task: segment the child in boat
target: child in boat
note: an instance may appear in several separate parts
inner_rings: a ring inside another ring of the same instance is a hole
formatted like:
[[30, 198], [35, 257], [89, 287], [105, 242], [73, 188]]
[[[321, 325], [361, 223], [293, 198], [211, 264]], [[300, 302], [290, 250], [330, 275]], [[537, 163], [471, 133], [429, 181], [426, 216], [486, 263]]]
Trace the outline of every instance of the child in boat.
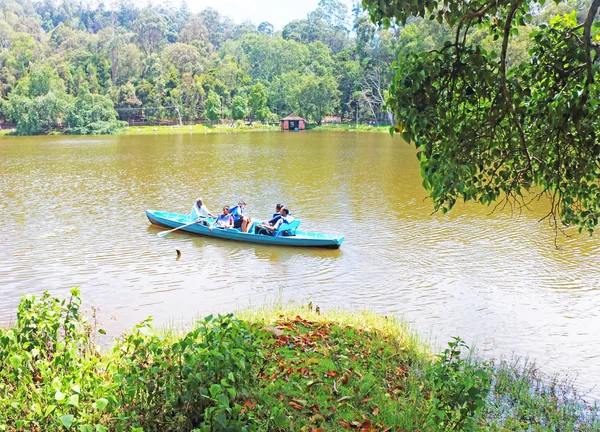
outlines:
[[233, 216], [230, 213], [230, 208], [226, 205], [223, 209], [223, 213], [218, 216], [213, 224], [209, 226], [209, 230], [213, 229], [214, 225], [216, 225], [220, 228], [226, 229], [229, 228], [233, 228], [234, 226]]

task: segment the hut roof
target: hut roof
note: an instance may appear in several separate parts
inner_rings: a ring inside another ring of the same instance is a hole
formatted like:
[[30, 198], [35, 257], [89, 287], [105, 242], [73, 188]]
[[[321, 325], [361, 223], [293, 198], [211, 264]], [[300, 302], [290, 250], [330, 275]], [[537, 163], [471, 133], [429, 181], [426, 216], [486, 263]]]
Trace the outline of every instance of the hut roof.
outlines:
[[293, 121], [301, 120], [305, 121], [305, 119], [301, 117], [294, 114], [290, 114], [290, 115], [286, 117], [281, 119], [280, 121], [288, 120], [289, 122], [290, 120]]

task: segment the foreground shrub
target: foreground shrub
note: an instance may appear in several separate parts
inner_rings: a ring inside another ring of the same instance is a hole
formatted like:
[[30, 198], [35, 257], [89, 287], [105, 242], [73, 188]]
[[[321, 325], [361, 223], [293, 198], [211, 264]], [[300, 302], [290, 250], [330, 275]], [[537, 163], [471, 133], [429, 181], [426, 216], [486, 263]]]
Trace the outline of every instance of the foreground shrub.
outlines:
[[153, 331], [148, 320], [135, 327], [132, 333], [118, 341], [113, 351], [102, 356], [93, 345], [93, 330], [80, 313], [81, 300], [78, 290], [73, 289], [69, 299], [60, 301], [46, 293], [39, 299], [31, 296], [24, 297], [18, 309], [16, 328], [0, 330], [0, 426], [0, 430], [39, 430], [48, 431], [74, 429], [84, 432], [113, 430], [122, 431], [184, 431], [244, 430], [253, 425], [252, 417], [247, 415], [241, 420], [242, 404], [249, 394], [249, 386], [252, 381], [252, 364], [261, 358], [261, 353], [252, 342], [252, 333], [246, 323], [236, 320], [232, 315], [209, 317], [199, 323], [198, 328], [171, 342]]
[[429, 421], [442, 430], [473, 430], [476, 425], [475, 419], [485, 408], [490, 388], [491, 370], [487, 364], [474, 362], [469, 356], [461, 355], [463, 351], [470, 352], [469, 348], [461, 338], [454, 338], [445, 351], [437, 356], [437, 360], [428, 367], [426, 375], [432, 386], [432, 392]]
[[211, 317], [199, 322], [198, 327], [174, 343], [166, 343], [164, 337], [156, 334], [147, 322], [136, 327], [131, 335], [124, 338], [115, 348], [119, 360], [114, 379], [118, 386], [113, 404], [121, 407], [118, 424], [139, 427], [145, 430], [190, 430], [196, 428], [201, 431], [226, 430], [243, 430], [245, 425], [240, 419], [243, 401], [250, 395], [248, 387], [252, 380], [252, 364], [261, 358], [261, 353], [252, 342], [252, 335], [246, 323], [238, 321], [231, 315]]
[[116, 341], [113, 348], [99, 353], [95, 343], [95, 333], [105, 333], [89, 324], [81, 313], [80, 291], [73, 289], [69, 298], [61, 301], [46, 293], [39, 299], [26, 295], [19, 306], [15, 328], [0, 330], [0, 431], [109, 431], [145, 432], [154, 431], [371, 431], [375, 430], [468, 431], [542, 430], [559, 431], [600, 431], [597, 407], [588, 407], [569, 384], [545, 380], [531, 367], [520, 368], [506, 362], [493, 366], [475, 359], [463, 341], [456, 337], [442, 353], [434, 357], [401, 322], [370, 314], [335, 314], [325, 317], [301, 308], [287, 311], [270, 310], [267, 317], [259, 311], [241, 321], [230, 315], [210, 316], [198, 322], [192, 331], [178, 336], [154, 331], [148, 319]]
[[69, 428], [74, 424], [86, 423], [98, 425], [97, 431], [105, 430], [101, 425], [108, 422], [104, 411], [115, 386], [107, 379], [106, 365], [94, 349], [91, 336], [91, 328], [81, 316], [79, 290], [73, 289], [68, 300], [59, 300], [46, 293], [38, 300], [31, 296], [25, 296], [19, 305], [16, 328], [0, 330], [0, 429], [39, 430], [49, 431]]

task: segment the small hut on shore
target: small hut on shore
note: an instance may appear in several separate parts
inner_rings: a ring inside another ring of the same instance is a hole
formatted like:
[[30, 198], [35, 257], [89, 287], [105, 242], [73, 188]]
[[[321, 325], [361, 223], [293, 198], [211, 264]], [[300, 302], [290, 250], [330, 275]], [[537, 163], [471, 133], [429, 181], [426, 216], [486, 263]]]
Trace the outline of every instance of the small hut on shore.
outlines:
[[305, 129], [306, 121], [305, 119], [294, 114], [290, 114], [290, 115], [280, 120], [281, 130], [287, 130], [296, 131]]

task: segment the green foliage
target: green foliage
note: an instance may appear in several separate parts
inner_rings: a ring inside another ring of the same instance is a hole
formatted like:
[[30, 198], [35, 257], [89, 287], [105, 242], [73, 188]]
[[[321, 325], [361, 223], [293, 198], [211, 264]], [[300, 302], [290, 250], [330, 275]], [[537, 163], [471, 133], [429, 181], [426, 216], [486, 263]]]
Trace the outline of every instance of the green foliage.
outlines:
[[227, 315], [215, 317], [211, 316], [200, 322], [197, 328], [171, 344], [153, 331], [148, 322], [138, 325], [131, 334], [115, 347], [115, 356], [125, 354], [117, 364], [114, 380], [118, 385], [116, 400], [125, 402], [128, 408], [118, 415], [119, 424], [153, 431], [160, 424], [160, 430], [173, 431], [196, 429], [200, 431], [233, 430], [243, 430], [247, 423], [242, 418], [242, 406], [238, 401], [249, 396], [252, 364], [260, 359], [262, 353], [252, 344], [252, 334], [246, 324]]
[[308, 79], [305, 79], [301, 88], [301, 96], [298, 103], [299, 107], [299, 113], [317, 123], [321, 125], [322, 117], [331, 112], [333, 108], [337, 103], [339, 96], [339, 92], [336, 81], [332, 76], [326, 76]]
[[70, 299], [60, 300], [45, 293], [39, 300], [32, 296], [25, 296], [19, 306], [15, 328], [6, 329], [0, 328], [0, 386], [0, 430], [38, 430], [53, 431], [76, 425], [97, 425], [98, 430], [108, 423], [103, 407], [106, 395], [112, 392], [114, 385], [106, 379], [108, 364], [102, 361], [94, 346], [95, 337], [80, 311], [81, 304], [78, 290], [72, 289]]
[[117, 121], [117, 116], [112, 100], [107, 96], [92, 94], [84, 89], [75, 100], [72, 108], [67, 116], [66, 120], [69, 126], [68, 132], [72, 134], [79, 134], [83, 135], [92, 134], [106, 134], [115, 133], [127, 124]]
[[148, 54], [158, 51], [161, 46], [166, 42], [167, 25], [168, 25], [167, 21], [163, 15], [153, 9], [147, 8], [142, 11], [141, 13], [133, 23], [132, 28], [137, 34], [138, 41], [142, 49]]
[[[568, 385], [561, 386], [547, 380], [533, 369], [501, 364], [494, 370], [477, 360], [461, 357], [461, 351], [467, 348], [458, 337], [432, 364], [424, 347], [396, 320], [364, 314], [337, 314], [332, 319], [298, 308], [291, 311], [272, 310], [266, 316], [255, 312], [243, 322], [231, 315], [210, 316], [197, 322], [192, 331], [177, 335], [154, 331], [148, 319], [116, 341], [114, 347], [101, 353], [96, 346], [96, 333], [106, 334], [88, 323], [82, 312], [79, 290], [73, 289], [69, 298], [60, 300], [45, 293], [40, 299], [28, 295], [21, 300], [14, 328], [0, 328], [0, 430], [87, 431], [221, 431], [389, 429], [412, 430], [527, 430], [528, 426], [565, 431], [594, 431], [600, 426], [598, 410], [586, 407]], [[490, 380], [495, 384], [489, 397]]]
[[448, 343], [449, 348], [437, 356], [437, 360], [427, 369], [426, 376], [432, 385], [429, 413], [429, 421], [441, 430], [473, 430], [475, 426], [476, 415], [482, 412], [486, 406], [488, 394], [490, 390], [491, 370], [485, 363], [479, 364], [473, 363], [469, 357], [460, 356], [463, 350], [469, 351], [469, 347], [459, 338], [455, 337], [453, 342]]
[[221, 118], [221, 101], [219, 97], [216, 92], [211, 90], [208, 94], [208, 96], [205, 104], [206, 108], [206, 116], [210, 121], [215, 121]]
[[[28, 106], [35, 106], [33, 99], [53, 93], [60, 99], [70, 101], [86, 91], [111, 98], [121, 119], [154, 121], [187, 119], [217, 118], [214, 96], [206, 107], [209, 92], [214, 90], [220, 99], [219, 118], [250, 118], [268, 122], [293, 112], [303, 112], [311, 121], [319, 122], [323, 114], [347, 114], [354, 106], [353, 94], [362, 90], [360, 114], [366, 118], [381, 117], [384, 110], [381, 98], [374, 100], [391, 78], [391, 71], [380, 74], [378, 82], [365, 83], [366, 76], [373, 67], [382, 72], [382, 60], [392, 58], [400, 48], [394, 32], [374, 27], [357, 9], [356, 24], [360, 21], [361, 35], [360, 47], [355, 47], [347, 5], [337, 0], [324, 0], [304, 19], [285, 27], [282, 37], [267, 21], [255, 26], [248, 23], [238, 25], [210, 7], [197, 14], [190, 14], [185, 7], [177, 9], [167, 4], [159, 6], [136, 5], [130, 2], [119, 2], [113, 10], [61, 0], [54, 2], [34, 2], [25, 8], [11, 0], [0, 15], [0, 96], [3, 101], [16, 94], [32, 99]], [[63, 125], [69, 112], [64, 111], [52, 121], [39, 120], [34, 113], [27, 118], [15, 117], [20, 134], [53, 133]], [[95, 133], [114, 132], [118, 126], [110, 121], [83, 128], [81, 121], [72, 117], [76, 124], [69, 131], [75, 133]], [[249, 96], [252, 89], [259, 82], [267, 93], [266, 107], [264, 93], [254, 94], [256, 105], [243, 114], [240, 100], [233, 104], [236, 95]], [[318, 96], [324, 82], [327, 91]]]
[[252, 429], [253, 417], [244, 413], [241, 402], [249, 397], [253, 384], [252, 365], [259, 363], [262, 355], [247, 324], [237, 320], [230, 315], [207, 318], [199, 322], [195, 330], [171, 342], [155, 333], [147, 321], [137, 326], [132, 332], [117, 343], [111, 355], [101, 355], [95, 349], [93, 329], [81, 314], [79, 290], [73, 289], [68, 300], [59, 300], [46, 293], [39, 299], [31, 296], [24, 297], [19, 308], [16, 328], [0, 329], [0, 421], [0, 430], [35, 430], [54, 431], [75, 428], [80, 431], [133, 430], [185, 431], [195, 429], [202, 431], [234, 430], [240, 431]]
[[6, 102], [5, 100], [2, 108], [8, 120], [17, 122], [16, 135], [34, 135], [46, 132], [53, 128], [58, 127], [72, 109], [72, 97], [62, 94], [56, 94], [52, 92], [33, 98], [17, 94], [11, 94]]
[[[518, 210], [526, 208], [531, 199], [547, 196], [549, 220], [557, 227], [574, 225], [590, 233], [597, 226], [600, 215], [600, 156], [597, 139], [600, 128], [600, 83], [600, 59], [592, 46], [598, 35], [593, 21], [597, 14], [598, 2], [591, 2], [585, 23], [578, 25], [576, 12], [564, 17], [556, 17], [538, 27], [529, 27], [534, 14], [528, 2], [449, 0], [444, 8], [436, 8], [436, 3], [376, 1], [363, 1], [375, 21], [389, 25], [394, 21], [404, 25], [413, 15], [453, 26], [453, 38], [437, 49], [398, 57], [388, 103], [400, 121], [393, 130], [400, 132], [406, 141], [413, 142], [419, 151], [423, 184], [429, 191], [436, 210], [447, 212], [460, 200], [472, 200], [487, 205], [495, 201], [503, 201]], [[530, 33], [530, 51], [525, 55], [523, 47], [511, 52], [511, 46], [524, 45], [518, 30]], [[477, 26], [488, 35], [483, 39], [473, 34], [470, 29]], [[498, 42], [496, 52], [489, 39]]]
[[269, 114], [269, 110], [267, 106], [267, 95], [266, 90], [263, 84], [257, 82], [252, 88], [249, 95], [248, 102], [250, 116], [251, 120], [267, 121]]
[[247, 102], [245, 98], [239, 95], [234, 97], [232, 104], [232, 118], [235, 120], [241, 120], [246, 116], [247, 112]]

